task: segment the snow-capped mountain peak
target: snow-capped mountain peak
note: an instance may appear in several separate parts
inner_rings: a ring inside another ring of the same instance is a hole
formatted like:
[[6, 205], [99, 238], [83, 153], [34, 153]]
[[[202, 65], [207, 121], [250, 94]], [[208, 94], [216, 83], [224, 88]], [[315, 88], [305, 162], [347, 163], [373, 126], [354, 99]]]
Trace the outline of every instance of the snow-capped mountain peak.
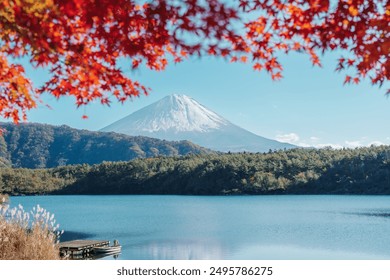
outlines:
[[162, 99], [146, 107], [103, 129], [103, 130], [120, 131], [127, 134], [129, 130], [143, 131], [148, 133], [152, 133], [160, 131], [184, 132], [188, 131], [195, 132], [204, 132], [212, 130], [228, 124], [229, 122], [191, 98], [185, 95], [181, 95], [173, 94]]
[[181, 140], [188, 140], [207, 148], [225, 152], [229, 151], [236, 152], [246, 151], [255, 152], [264, 152], [270, 149], [276, 149], [293, 148], [294, 146], [287, 143], [283, 143], [256, 135], [231, 123], [230, 122], [186, 95], [178, 95], [174, 94], [166, 97], [127, 116], [102, 129], [102, 131], [111, 131], [135, 136], [140, 135], [174, 141]]

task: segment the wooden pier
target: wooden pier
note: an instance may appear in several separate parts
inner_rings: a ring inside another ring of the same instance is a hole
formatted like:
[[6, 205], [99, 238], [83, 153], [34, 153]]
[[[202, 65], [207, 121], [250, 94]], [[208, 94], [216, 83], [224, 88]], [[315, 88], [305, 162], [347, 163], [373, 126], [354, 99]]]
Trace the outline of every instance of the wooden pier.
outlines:
[[109, 241], [105, 240], [72, 240], [74, 241], [61, 242], [59, 243], [60, 253], [63, 256], [68, 256], [73, 259], [82, 258], [89, 255], [92, 249], [96, 247], [109, 246]]

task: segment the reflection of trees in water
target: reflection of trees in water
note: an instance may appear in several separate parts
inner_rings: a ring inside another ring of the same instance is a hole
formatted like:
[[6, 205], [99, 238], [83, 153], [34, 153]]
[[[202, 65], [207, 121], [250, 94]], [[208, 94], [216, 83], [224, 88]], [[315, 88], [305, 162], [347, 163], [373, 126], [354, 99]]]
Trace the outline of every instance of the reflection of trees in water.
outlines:
[[362, 216], [374, 217], [385, 218], [390, 218], [390, 210], [388, 209], [378, 209], [368, 212], [358, 212], [344, 213], [346, 214]]
[[91, 238], [95, 236], [94, 234], [82, 232], [70, 231], [65, 230], [63, 234], [61, 236], [60, 241], [63, 242], [79, 239], [87, 239]]
[[192, 241], [165, 241], [159, 242], [155, 241], [145, 245], [140, 249], [144, 251], [153, 259], [165, 259], [188, 260], [213, 259], [224, 259], [227, 253], [220, 243], [218, 244], [214, 242]]

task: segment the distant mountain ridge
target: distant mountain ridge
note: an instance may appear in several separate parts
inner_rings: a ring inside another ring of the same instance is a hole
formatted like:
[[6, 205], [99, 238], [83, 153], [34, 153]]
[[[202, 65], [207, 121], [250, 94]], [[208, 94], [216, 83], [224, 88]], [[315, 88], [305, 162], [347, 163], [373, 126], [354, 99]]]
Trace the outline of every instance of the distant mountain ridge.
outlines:
[[266, 152], [270, 150], [275, 150], [295, 148], [292, 144], [280, 142], [259, 136], [233, 124], [190, 97], [183, 95], [178, 95], [174, 94], [166, 97], [133, 113], [122, 119], [115, 122], [100, 130], [106, 132], [111, 131], [135, 136], [140, 135], [173, 141], [182, 140], [188, 140], [201, 146], [214, 150], [225, 152], [241, 152], [245, 151], [252, 152]]
[[141, 136], [135, 137], [117, 133], [97, 132], [76, 129], [66, 126], [55, 126], [35, 123], [14, 125], [10, 123], [0, 123], [0, 127], [5, 130], [0, 138], [0, 166], [24, 167], [29, 168], [45, 168], [73, 164], [96, 164], [105, 161], [126, 161], [137, 158], [143, 158], [159, 156], [177, 156], [191, 154], [199, 154], [212, 152], [210, 150], [203, 148], [188, 141], [173, 142]]

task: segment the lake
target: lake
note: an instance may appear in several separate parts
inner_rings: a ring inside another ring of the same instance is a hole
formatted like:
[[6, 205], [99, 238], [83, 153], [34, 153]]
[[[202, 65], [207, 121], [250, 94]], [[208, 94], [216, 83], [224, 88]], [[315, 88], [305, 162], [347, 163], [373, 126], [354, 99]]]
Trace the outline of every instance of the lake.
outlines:
[[54, 214], [58, 223], [65, 232], [63, 239], [92, 239], [119, 240], [122, 246], [122, 253], [118, 259], [290, 259], [390, 259], [390, 197], [386, 196], [135, 196], [129, 195], [107, 196], [45, 196], [11, 197], [11, 206], [23, 205], [27, 211], [38, 204]]

